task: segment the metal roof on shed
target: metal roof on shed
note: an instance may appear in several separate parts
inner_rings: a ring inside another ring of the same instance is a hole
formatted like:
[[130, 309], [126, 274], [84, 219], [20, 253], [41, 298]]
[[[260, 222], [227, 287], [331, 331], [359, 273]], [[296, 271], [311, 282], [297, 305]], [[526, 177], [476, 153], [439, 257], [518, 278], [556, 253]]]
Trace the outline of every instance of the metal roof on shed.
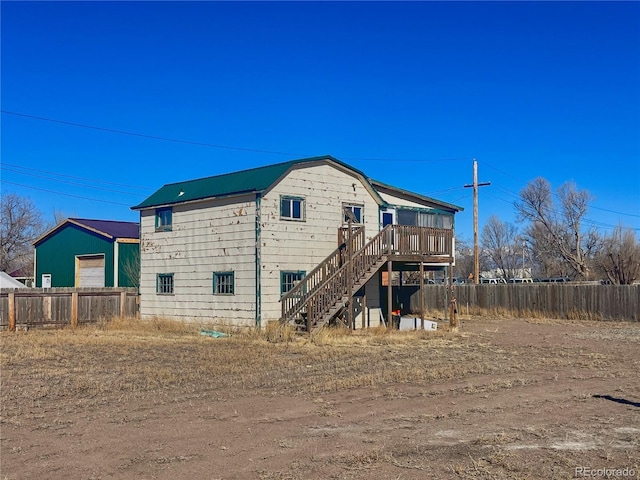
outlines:
[[52, 229], [47, 232], [37, 239], [32, 243], [36, 246], [50, 236], [62, 228], [68, 225], [73, 225], [90, 231], [94, 233], [105, 237], [111, 240], [122, 239], [139, 239], [139, 223], [135, 222], [131, 222], [104, 220], [69, 218], [62, 222]]
[[97, 220], [87, 219], [69, 218], [79, 224], [86, 226], [115, 238], [120, 238], [139, 239], [139, 223], [135, 222], [114, 221], [108, 220]]

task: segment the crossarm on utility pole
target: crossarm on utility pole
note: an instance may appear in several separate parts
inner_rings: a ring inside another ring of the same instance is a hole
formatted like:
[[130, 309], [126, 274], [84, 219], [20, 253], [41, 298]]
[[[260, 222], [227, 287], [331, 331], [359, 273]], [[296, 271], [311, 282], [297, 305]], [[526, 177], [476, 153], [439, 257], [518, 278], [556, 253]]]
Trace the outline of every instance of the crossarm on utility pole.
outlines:
[[467, 188], [473, 187], [473, 199], [474, 203], [473, 214], [474, 244], [474, 283], [479, 284], [479, 258], [478, 235], [478, 187], [490, 185], [492, 183], [488, 182], [478, 183], [477, 166], [477, 162], [474, 158], [473, 167], [473, 184], [463, 186]]

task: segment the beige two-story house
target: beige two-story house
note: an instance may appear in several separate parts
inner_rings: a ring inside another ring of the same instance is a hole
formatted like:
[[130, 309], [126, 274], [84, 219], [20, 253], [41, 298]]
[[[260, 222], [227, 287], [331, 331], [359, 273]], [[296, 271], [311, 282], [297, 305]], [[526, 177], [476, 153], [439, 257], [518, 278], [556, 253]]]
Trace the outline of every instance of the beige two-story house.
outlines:
[[310, 328], [347, 316], [351, 325], [364, 323], [355, 319], [366, 317], [368, 326], [385, 319], [391, 305], [384, 306], [387, 272], [396, 268], [439, 269], [454, 264], [454, 215], [459, 207], [372, 180], [362, 172], [331, 156], [322, 156], [297, 160], [221, 175], [165, 185], [133, 209], [140, 211], [140, 312], [143, 317], [164, 316], [189, 320], [263, 326], [274, 320], [295, 323]]

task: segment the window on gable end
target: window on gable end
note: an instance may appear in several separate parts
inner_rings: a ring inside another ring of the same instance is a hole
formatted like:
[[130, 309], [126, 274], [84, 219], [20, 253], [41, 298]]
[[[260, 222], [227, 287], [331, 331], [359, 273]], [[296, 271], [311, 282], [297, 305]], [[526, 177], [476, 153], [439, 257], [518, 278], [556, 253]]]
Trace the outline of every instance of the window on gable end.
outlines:
[[172, 207], [164, 207], [162, 208], [157, 208], [155, 212], [155, 228], [156, 232], [163, 231], [172, 231]]
[[301, 197], [287, 196], [280, 196], [280, 219], [303, 221], [305, 220], [305, 199]]
[[346, 224], [349, 222], [349, 216], [344, 210], [345, 209], [350, 211], [353, 215], [352, 219], [352, 223], [356, 223], [358, 224], [363, 223], [363, 212], [364, 208], [363, 205], [343, 204], [343, 214], [344, 212], [343, 219], [343, 223]]

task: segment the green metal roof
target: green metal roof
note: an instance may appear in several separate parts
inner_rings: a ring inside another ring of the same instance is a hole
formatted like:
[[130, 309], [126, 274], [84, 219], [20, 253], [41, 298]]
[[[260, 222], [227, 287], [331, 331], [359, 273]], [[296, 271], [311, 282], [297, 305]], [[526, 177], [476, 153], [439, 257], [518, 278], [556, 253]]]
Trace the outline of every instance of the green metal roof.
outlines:
[[295, 160], [231, 173], [165, 185], [158, 190], [138, 205], [130, 207], [134, 210], [181, 203], [209, 198], [230, 196], [244, 193], [259, 192], [265, 191], [287, 173], [292, 167], [304, 163], [324, 161], [333, 162], [361, 176], [378, 198], [381, 204], [385, 203], [369, 182], [368, 178], [360, 171], [330, 156], [326, 155]]

